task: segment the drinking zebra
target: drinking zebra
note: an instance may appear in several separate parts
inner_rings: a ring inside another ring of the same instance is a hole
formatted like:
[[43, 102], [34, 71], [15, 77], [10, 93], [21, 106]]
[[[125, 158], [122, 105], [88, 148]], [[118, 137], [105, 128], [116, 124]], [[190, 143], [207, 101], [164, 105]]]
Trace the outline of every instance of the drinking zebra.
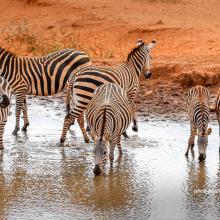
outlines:
[[197, 140], [199, 156], [198, 158], [201, 162], [202, 161], [206, 158], [206, 150], [208, 143], [208, 135], [210, 135], [212, 130], [211, 128], [208, 128], [208, 124], [210, 119], [209, 104], [209, 90], [202, 86], [196, 86], [192, 88], [191, 88], [188, 93], [188, 110], [190, 121], [190, 137], [188, 141], [188, 147], [185, 155], [188, 156], [189, 148], [193, 152], [194, 143], [195, 137], [195, 135], [198, 135], [198, 140]]
[[[112, 67], [98, 67], [94, 66], [84, 67], [77, 70], [74, 77], [71, 76], [69, 80], [70, 80], [68, 91], [72, 95], [68, 94], [67, 96], [67, 106], [69, 106], [70, 99], [68, 97], [73, 96], [73, 106], [65, 118], [63, 128], [61, 139], [60, 138], [61, 143], [65, 141], [67, 131], [72, 123], [74, 123], [76, 117], [78, 120], [79, 124], [83, 124], [83, 112], [85, 111], [93, 96], [95, 89], [105, 83], [109, 82], [117, 84], [121, 86], [127, 93], [128, 98], [130, 103], [134, 108], [134, 103], [139, 87], [139, 81], [142, 72], [145, 78], [149, 78], [151, 75], [150, 66], [151, 68], [151, 57], [150, 53], [151, 49], [155, 47], [156, 42], [153, 40], [151, 43], [147, 44], [142, 40], [138, 40], [137, 45], [129, 54], [125, 63]], [[133, 130], [137, 130], [137, 123], [135, 117], [133, 119]], [[82, 131], [85, 141], [87, 141], [88, 137], [84, 129]]]
[[10, 108], [11, 93], [11, 89], [9, 84], [6, 80], [1, 77], [0, 78], [0, 150], [2, 150], [4, 148], [3, 141], [4, 128], [7, 121], [7, 118], [9, 114]]
[[94, 141], [94, 155], [95, 167], [93, 171], [96, 175], [100, 174], [107, 160], [108, 152], [107, 144], [110, 149], [109, 156], [110, 162], [112, 167], [114, 156], [114, 149], [116, 144], [118, 147], [120, 157], [122, 155], [121, 142], [121, 135], [128, 127], [132, 119], [133, 115], [133, 109], [131, 104], [128, 99], [126, 92], [118, 85], [111, 83], [107, 83], [97, 88], [91, 101], [85, 113], [87, 123], [91, 131], [91, 135]]
[[26, 96], [28, 94], [42, 96], [48, 96], [53, 95], [62, 91], [66, 84], [67, 80], [72, 72], [77, 68], [84, 65], [89, 65], [91, 64], [89, 56], [85, 53], [74, 49], [64, 49], [50, 54], [46, 56], [38, 57], [28, 57], [18, 56], [6, 50], [7, 49], [0, 48], [0, 66], [1, 76], [7, 80], [11, 87], [12, 93], [16, 95], [16, 125], [13, 134], [17, 134], [17, 132], [20, 128], [20, 115], [22, 110], [24, 117], [24, 125], [22, 129], [25, 132], [29, 123], [27, 111]]
[[215, 109], [216, 113], [219, 126], [219, 154], [220, 152], [220, 90], [219, 88], [217, 95], [217, 97], [215, 103]]

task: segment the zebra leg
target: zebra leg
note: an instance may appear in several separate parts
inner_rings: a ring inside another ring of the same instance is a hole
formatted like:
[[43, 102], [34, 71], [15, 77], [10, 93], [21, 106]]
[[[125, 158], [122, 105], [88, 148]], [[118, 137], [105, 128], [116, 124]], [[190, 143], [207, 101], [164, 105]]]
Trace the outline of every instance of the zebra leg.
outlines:
[[110, 151], [109, 156], [110, 164], [111, 168], [113, 166], [114, 156], [114, 152], [115, 144], [110, 144]]
[[138, 127], [136, 118], [135, 107], [135, 103], [133, 103], [132, 106], [132, 110], [133, 120], [132, 118], [133, 124], [132, 129], [134, 132], [138, 132]]
[[29, 123], [27, 111], [26, 96], [24, 99], [24, 104], [22, 108], [24, 119], [24, 125], [22, 129], [22, 131], [27, 131], [27, 127], [29, 126]]
[[12, 134], [15, 135], [17, 135], [17, 133], [20, 129], [20, 117], [22, 108], [24, 104], [24, 97], [25, 99], [24, 93], [20, 94], [17, 94], [16, 97], [16, 125], [14, 130]]
[[133, 121], [133, 123], [132, 130], [136, 132], [138, 132], [138, 127], [136, 118], [134, 117], [132, 121]]
[[71, 112], [67, 115], [65, 117], [63, 126], [62, 135], [60, 139], [60, 143], [64, 143], [65, 141], [67, 132], [72, 124], [74, 124], [75, 119], [78, 115], [77, 116], [73, 115], [73, 111], [69, 111]]
[[191, 148], [192, 155], [194, 155], [194, 154], [193, 150], [195, 137], [196, 129], [194, 126], [191, 126], [190, 136], [188, 140], [188, 146], [187, 150], [185, 154], [186, 157], [188, 157], [188, 153]]
[[83, 112], [77, 119], [77, 121], [79, 125], [84, 138], [85, 143], [89, 143], [90, 141], [84, 126], [84, 116], [83, 118], [84, 114]]
[[6, 122], [7, 121], [2, 121], [4, 122], [0, 122], [0, 150], [4, 149], [3, 139], [4, 129]]
[[121, 141], [121, 137], [120, 135], [117, 141], [117, 145], [119, 153], [119, 157], [123, 156], [122, 155]]

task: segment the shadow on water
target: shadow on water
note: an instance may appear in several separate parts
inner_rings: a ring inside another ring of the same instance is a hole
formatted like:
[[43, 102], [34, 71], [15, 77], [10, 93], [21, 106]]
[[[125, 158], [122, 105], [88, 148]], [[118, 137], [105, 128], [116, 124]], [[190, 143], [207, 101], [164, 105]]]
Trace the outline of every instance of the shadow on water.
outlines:
[[0, 153], [0, 215], [2, 219], [139, 219], [200, 219], [220, 219], [220, 167], [218, 151], [217, 125], [213, 123], [213, 133], [210, 137], [206, 161], [200, 164], [197, 159], [198, 155], [197, 149], [195, 146], [195, 159], [190, 157], [187, 161], [184, 155], [188, 138], [189, 128], [186, 122], [159, 121], [140, 122], [138, 135], [133, 133], [129, 128], [130, 139], [122, 141], [123, 155], [121, 161], [115, 161], [112, 170], [108, 164], [103, 175], [97, 177], [93, 175], [93, 163], [92, 144], [85, 144], [77, 126], [73, 126], [64, 145], [60, 145], [59, 141], [65, 109], [62, 103], [56, 104], [43, 100], [43, 104], [39, 105], [42, 100], [35, 98], [29, 106], [31, 124], [27, 134], [20, 132], [16, 138], [11, 135], [14, 125], [14, 116], [10, 116], [5, 133], [5, 150]]

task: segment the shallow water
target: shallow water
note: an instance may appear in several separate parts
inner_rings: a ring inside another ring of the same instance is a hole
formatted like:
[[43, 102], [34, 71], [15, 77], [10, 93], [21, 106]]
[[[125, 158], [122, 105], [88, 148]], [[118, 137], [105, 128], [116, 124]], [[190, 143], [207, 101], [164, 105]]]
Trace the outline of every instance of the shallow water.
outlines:
[[14, 108], [12, 108], [13, 115], [9, 117], [5, 133], [5, 149], [0, 155], [0, 219], [91, 219], [186, 219], [220, 219], [220, 167], [218, 149], [218, 128], [216, 123], [211, 123], [214, 132], [210, 135], [206, 163], [199, 163], [197, 158], [198, 152], [195, 146], [195, 159], [189, 157], [188, 161], [184, 156], [189, 130], [188, 122], [156, 121], [140, 122], [138, 136], [129, 129], [130, 139], [122, 141], [123, 155], [121, 162], [115, 159], [113, 171], [107, 166], [103, 175], [94, 178], [93, 170], [92, 144], [84, 144], [78, 126], [74, 126], [68, 136], [64, 146], [60, 146], [59, 142], [64, 114], [64, 106], [62, 102], [56, 100], [56, 102], [36, 98], [28, 100], [29, 106], [30, 125], [27, 134], [20, 132], [16, 138], [11, 135], [14, 125]]

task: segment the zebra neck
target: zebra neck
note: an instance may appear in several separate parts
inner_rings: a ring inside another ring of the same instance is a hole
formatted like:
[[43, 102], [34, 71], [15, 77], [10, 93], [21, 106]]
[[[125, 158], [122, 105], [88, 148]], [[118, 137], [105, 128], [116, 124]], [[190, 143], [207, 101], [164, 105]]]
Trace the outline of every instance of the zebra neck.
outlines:
[[0, 74], [3, 78], [10, 79], [10, 75], [13, 73], [11, 72], [9, 67], [11, 59], [14, 59], [15, 58], [14, 54], [13, 54], [7, 50], [3, 48], [0, 48]]
[[137, 57], [131, 57], [131, 60], [130, 58], [129, 62], [135, 70], [136, 73], [138, 77], [139, 78], [143, 70], [144, 66], [143, 61], [141, 59], [137, 59]]

